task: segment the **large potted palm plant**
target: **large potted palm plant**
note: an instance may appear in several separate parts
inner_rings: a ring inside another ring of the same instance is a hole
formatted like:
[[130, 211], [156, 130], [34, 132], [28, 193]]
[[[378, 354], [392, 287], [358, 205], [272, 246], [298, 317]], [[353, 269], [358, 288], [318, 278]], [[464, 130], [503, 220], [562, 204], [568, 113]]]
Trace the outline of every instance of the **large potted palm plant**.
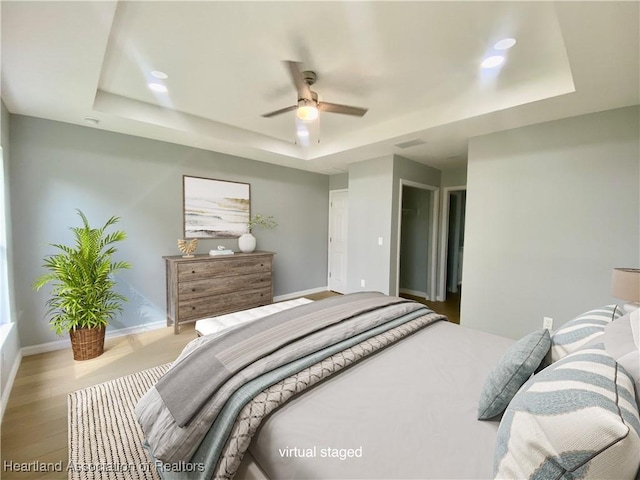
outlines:
[[128, 299], [113, 290], [115, 283], [113, 274], [122, 269], [130, 268], [130, 263], [123, 261], [112, 261], [112, 256], [116, 251], [114, 244], [125, 239], [126, 235], [124, 231], [106, 232], [108, 228], [119, 221], [119, 217], [112, 217], [100, 228], [91, 228], [87, 219], [81, 210], [77, 210], [83, 224], [79, 227], [71, 227], [76, 245], [49, 244], [59, 250], [59, 253], [45, 257], [43, 266], [49, 271], [34, 281], [34, 288], [38, 290], [52, 281], [51, 297], [47, 302], [50, 327], [59, 335], [69, 332], [75, 360], [87, 360], [103, 354], [106, 327], [116, 314], [122, 311], [122, 303]]

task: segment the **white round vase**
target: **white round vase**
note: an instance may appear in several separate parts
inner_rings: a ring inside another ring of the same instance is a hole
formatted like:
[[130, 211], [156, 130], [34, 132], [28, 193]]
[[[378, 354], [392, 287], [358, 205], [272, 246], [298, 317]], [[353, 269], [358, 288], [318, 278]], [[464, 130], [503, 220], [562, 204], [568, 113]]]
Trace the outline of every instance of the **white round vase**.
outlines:
[[256, 247], [256, 238], [250, 233], [245, 233], [239, 237], [238, 241], [239, 249], [244, 253], [250, 253], [254, 251]]

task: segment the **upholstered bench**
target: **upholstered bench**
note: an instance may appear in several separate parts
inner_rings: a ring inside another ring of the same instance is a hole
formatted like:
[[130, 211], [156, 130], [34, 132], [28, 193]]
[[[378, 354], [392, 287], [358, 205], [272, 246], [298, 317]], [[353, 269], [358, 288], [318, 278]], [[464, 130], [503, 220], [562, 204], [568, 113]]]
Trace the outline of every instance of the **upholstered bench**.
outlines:
[[196, 321], [195, 328], [197, 335], [200, 336], [215, 334], [243, 323], [265, 317], [269, 315], [301, 305], [310, 303], [313, 301], [306, 298], [299, 298], [297, 299], [275, 303], [268, 305], [232, 313], [203, 319]]

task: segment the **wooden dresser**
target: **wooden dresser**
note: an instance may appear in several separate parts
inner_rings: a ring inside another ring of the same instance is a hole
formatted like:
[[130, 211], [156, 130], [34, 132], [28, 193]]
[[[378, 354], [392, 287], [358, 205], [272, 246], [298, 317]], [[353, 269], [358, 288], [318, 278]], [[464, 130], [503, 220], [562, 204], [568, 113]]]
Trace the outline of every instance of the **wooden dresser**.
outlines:
[[190, 259], [179, 256], [165, 256], [167, 291], [167, 326], [174, 325], [174, 334], [179, 333], [179, 324], [192, 322], [196, 320], [269, 304], [273, 302], [272, 268], [274, 252], [256, 251], [248, 254], [241, 253], [225, 256], [196, 255]]

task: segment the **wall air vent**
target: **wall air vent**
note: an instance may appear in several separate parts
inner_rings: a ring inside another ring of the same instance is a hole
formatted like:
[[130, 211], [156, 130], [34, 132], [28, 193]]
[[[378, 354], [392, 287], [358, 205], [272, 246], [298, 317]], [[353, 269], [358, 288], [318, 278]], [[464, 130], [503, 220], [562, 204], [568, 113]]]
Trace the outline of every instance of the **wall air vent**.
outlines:
[[397, 147], [401, 149], [404, 149], [418, 145], [424, 144], [426, 143], [424, 140], [420, 139], [416, 139], [404, 142], [395, 145], [393, 146]]

